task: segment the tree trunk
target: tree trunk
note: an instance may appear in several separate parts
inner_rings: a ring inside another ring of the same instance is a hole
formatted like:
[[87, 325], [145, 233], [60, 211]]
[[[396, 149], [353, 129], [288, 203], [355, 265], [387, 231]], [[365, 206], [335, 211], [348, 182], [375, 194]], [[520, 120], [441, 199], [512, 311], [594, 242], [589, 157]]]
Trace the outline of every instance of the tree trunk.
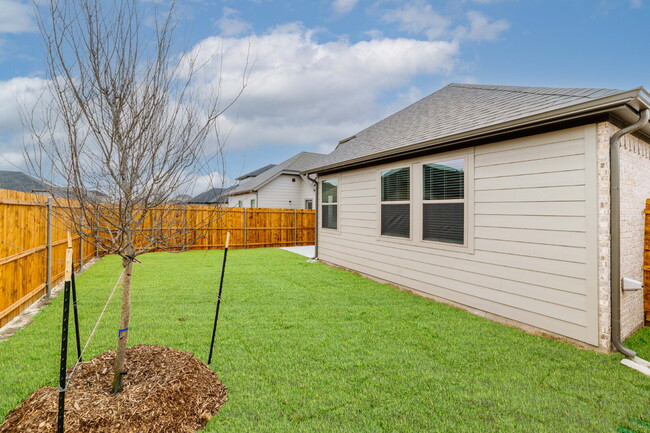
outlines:
[[[132, 276], [133, 260], [124, 258], [122, 264], [125, 269], [122, 281], [122, 301], [120, 325], [118, 332], [118, 342], [114, 367], [113, 392], [118, 394], [122, 389], [122, 375], [124, 371], [125, 355], [128, 339], [128, 330], [130, 318], [131, 300], [131, 288]], [[131, 254], [127, 253], [126, 256], [133, 255], [131, 250]]]

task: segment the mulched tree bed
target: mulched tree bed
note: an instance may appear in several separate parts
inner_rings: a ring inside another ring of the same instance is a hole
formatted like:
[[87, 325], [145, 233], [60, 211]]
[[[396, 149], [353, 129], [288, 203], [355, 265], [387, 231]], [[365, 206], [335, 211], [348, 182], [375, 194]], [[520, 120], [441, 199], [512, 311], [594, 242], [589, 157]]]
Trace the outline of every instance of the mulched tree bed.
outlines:
[[[128, 374], [124, 376], [123, 391], [115, 396], [111, 392], [113, 362], [116, 352], [109, 351], [79, 365], [67, 389], [65, 412], [65, 431], [75, 433], [144, 432], [194, 432], [202, 428], [226, 401], [226, 388], [206, 365], [189, 353], [162, 346], [137, 345], [127, 349], [126, 368]], [[0, 433], [57, 432], [58, 387], [42, 387], [9, 413], [5, 421], [0, 428]]]

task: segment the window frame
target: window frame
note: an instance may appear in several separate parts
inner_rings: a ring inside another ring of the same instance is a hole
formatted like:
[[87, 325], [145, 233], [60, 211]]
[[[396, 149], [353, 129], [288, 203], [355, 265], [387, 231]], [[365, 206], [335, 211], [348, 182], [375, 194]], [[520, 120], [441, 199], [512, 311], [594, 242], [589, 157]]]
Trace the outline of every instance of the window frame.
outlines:
[[[341, 182], [340, 175], [326, 176], [319, 180], [318, 197], [319, 210], [318, 225], [319, 230], [324, 230], [330, 233], [340, 233], [340, 218], [341, 206], [339, 198], [340, 196], [340, 190]], [[332, 181], [332, 180], [336, 181], [337, 194], [337, 198], [336, 202], [330, 203], [324, 203], [322, 199], [323, 183], [325, 182]], [[323, 227], [323, 223], [324, 207], [334, 205], [336, 206], [336, 228]]]
[[[378, 239], [382, 239], [394, 241], [413, 241], [414, 227], [413, 193], [414, 187], [414, 164], [402, 162], [383, 166], [376, 171], [377, 185], [377, 227], [376, 227]], [[392, 204], [396, 205], [401, 204], [409, 204], [409, 234], [407, 237], [391, 235], [382, 233], [382, 204]], [[404, 168], [409, 168], [409, 200], [405, 201], [401, 200], [397, 201], [382, 201], [382, 175], [384, 172], [396, 169], [401, 169]]]
[[[417, 216], [418, 241], [425, 245], [435, 246], [436, 248], [473, 253], [474, 251], [474, 156], [473, 149], [470, 151], [464, 151], [444, 153], [421, 159], [418, 164], [417, 173], [418, 179], [417, 183], [418, 189], [416, 198], [417, 206]], [[449, 203], [463, 203], [464, 207], [463, 212], [464, 217], [463, 232], [464, 241], [462, 245], [448, 242], [424, 239], [424, 205], [434, 203], [440, 204]], [[436, 200], [424, 200], [424, 165], [439, 163], [459, 159], [464, 160], [464, 177], [463, 181], [464, 193], [463, 199]]]

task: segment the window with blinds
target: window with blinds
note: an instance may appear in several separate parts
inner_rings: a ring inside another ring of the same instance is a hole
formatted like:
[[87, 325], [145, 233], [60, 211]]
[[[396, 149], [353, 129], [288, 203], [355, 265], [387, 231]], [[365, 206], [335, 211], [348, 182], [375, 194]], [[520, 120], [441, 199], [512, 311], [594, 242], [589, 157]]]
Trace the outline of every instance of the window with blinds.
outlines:
[[324, 180], [321, 185], [322, 195], [321, 199], [322, 215], [322, 228], [337, 229], [337, 187], [338, 183], [337, 179], [331, 179], [329, 180]]
[[410, 169], [406, 167], [381, 171], [381, 235], [410, 238]]
[[465, 159], [455, 159], [423, 165], [423, 239], [428, 240], [463, 245], [465, 241], [465, 193], [464, 189], [465, 179]]

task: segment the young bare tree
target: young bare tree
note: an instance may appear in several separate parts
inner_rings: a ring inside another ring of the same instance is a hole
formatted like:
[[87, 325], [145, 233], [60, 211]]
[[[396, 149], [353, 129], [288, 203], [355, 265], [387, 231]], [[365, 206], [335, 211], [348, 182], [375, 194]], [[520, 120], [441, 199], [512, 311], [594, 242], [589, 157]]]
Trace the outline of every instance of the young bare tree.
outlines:
[[65, 197], [79, 203], [66, 213], [71, 228], [83, 238], [90, 238], [105, 253], [119, 254], [123, 259], [122, 306], [113, 385], [116, 393], [121, 389], [131, 309], [131, 284], [134, 259], [140, 254], [169, 245], [182, 245], [188, 239], [171, 226], [166, 230], [150, 230], [151, 218], [172, 222], [166, 213], [174, 210], [164, 206], [173, 197], [183, 192], [208, 156], [221, 155], [222, 145], [218, 138], [217, 118], [242, 94], [246, 84], [247, 70], [242, 71], [242, 82], [227, 101], [221, 101], [219, 86], [211, 91], [198, 90], [193, 81], [201, 67], [198, 53], [181, 55], [173, 53], [175, 24], [173, 3], [167, 11], [145, 15], [142, 2], [135, 0], [51, 0], [44, 6], [36, 5], [39, 26], [44, 43], [50, 89], [41, 100], [41, 108], [30, 111], [26, 117], [31, 136], [26, 151], [32, 170], [43, 178], [65, 185]]

